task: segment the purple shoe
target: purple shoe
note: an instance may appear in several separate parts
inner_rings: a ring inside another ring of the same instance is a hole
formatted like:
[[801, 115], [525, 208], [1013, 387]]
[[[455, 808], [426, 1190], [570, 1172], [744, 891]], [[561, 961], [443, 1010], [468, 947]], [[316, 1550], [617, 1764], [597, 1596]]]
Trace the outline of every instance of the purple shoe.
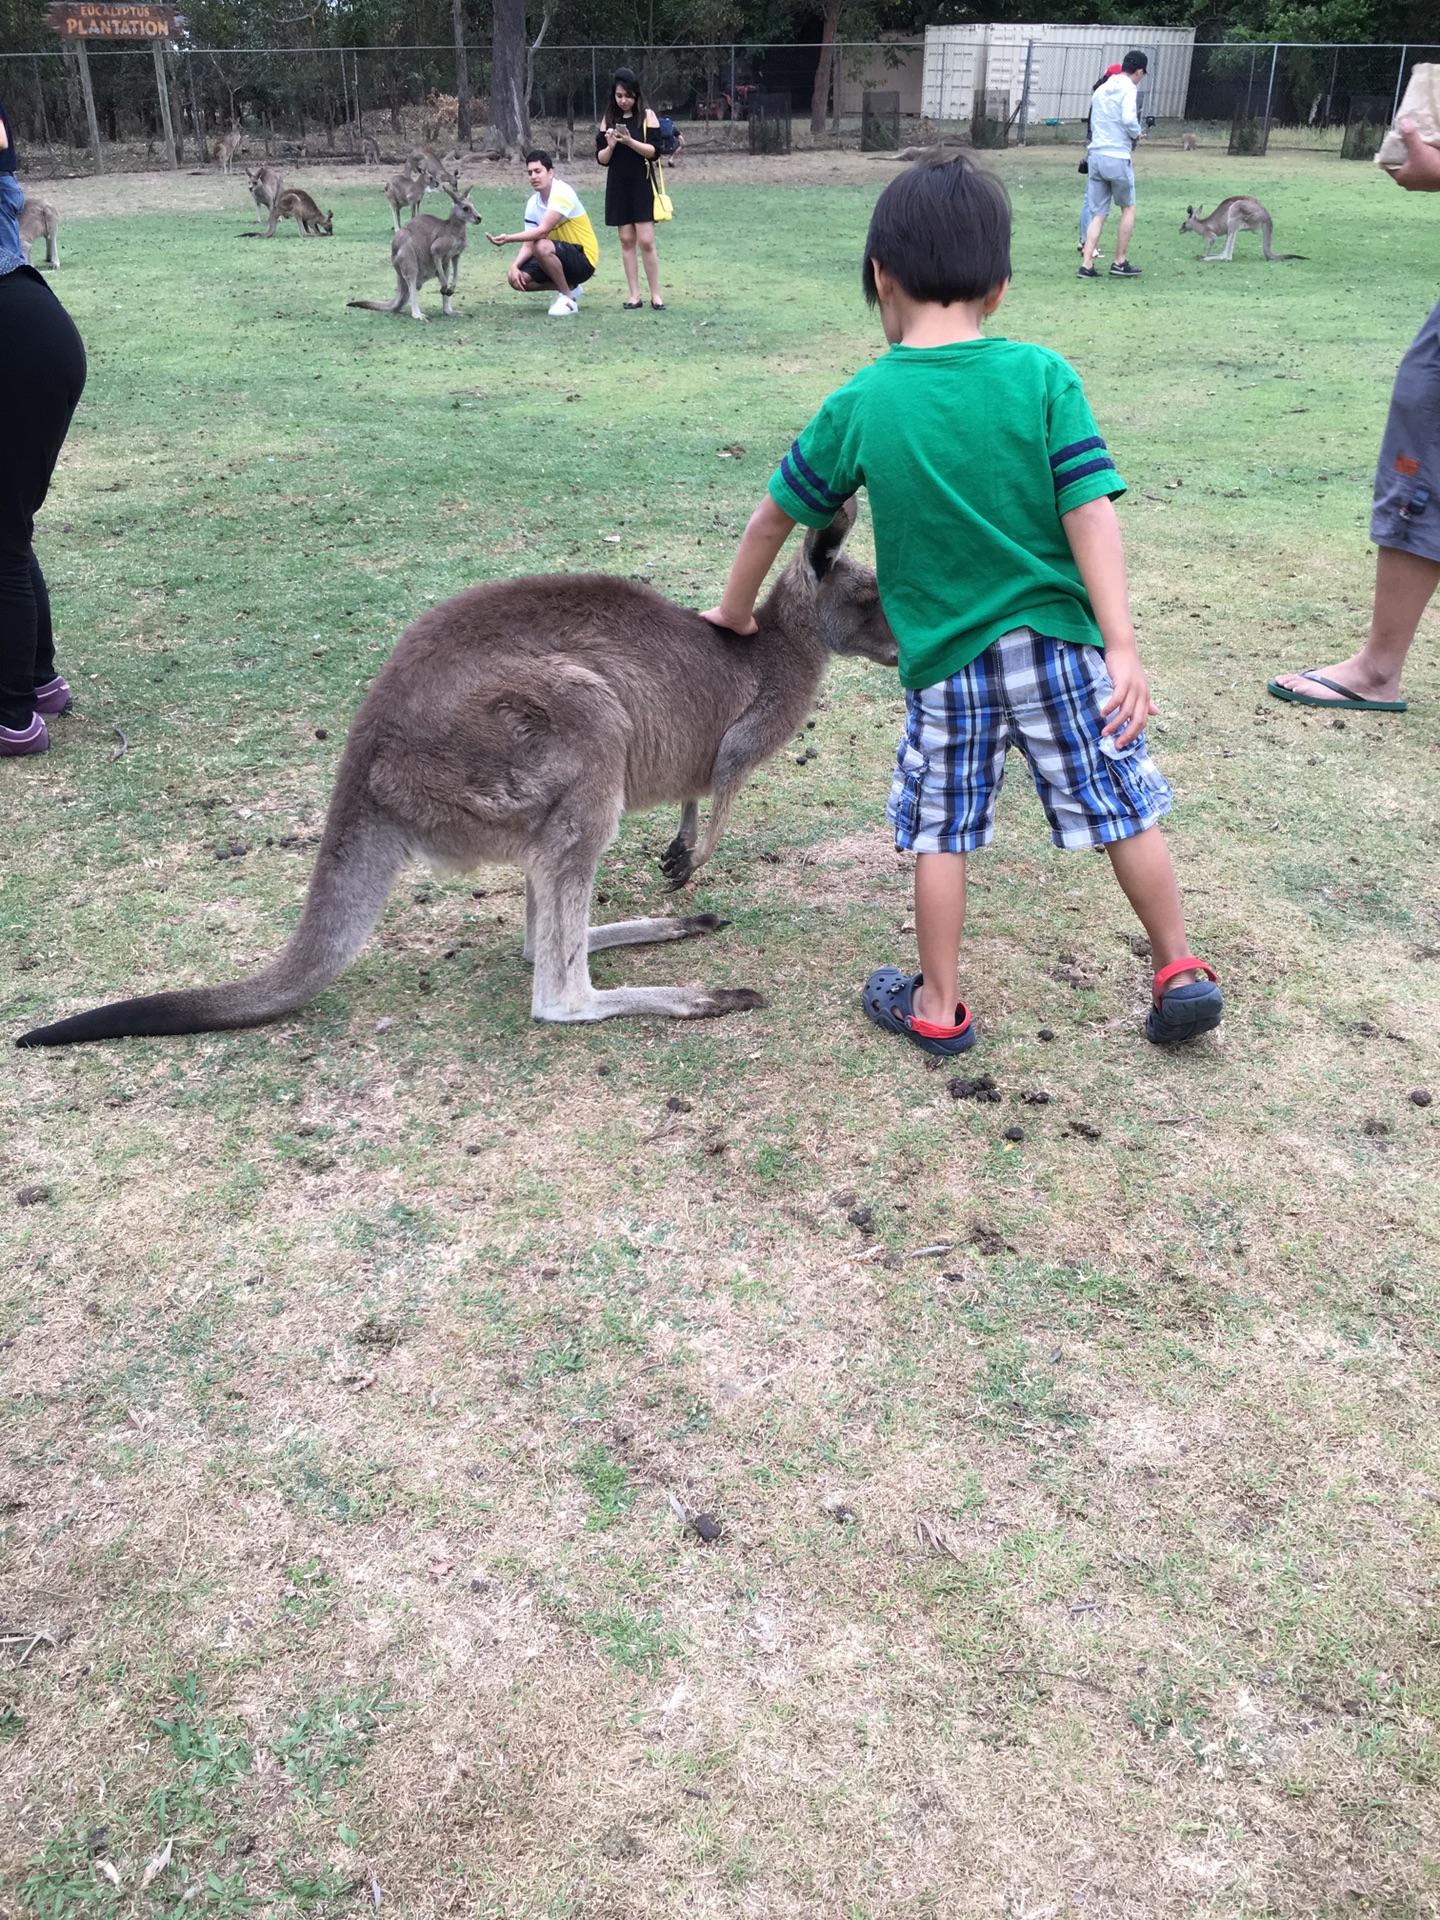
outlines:
[[48, 750], [50, 743], [44, 720], [37, 712], [26, 729], [13, 729], [0, 726], [0, 757], [20, 757], [44, 753]]
[[58, 675], [42, 686], [36, 688], [32, 697], [35, 712], [42, 716], [55, 716], [69, 711], [72, 705], [72, 690], [64, 678]]

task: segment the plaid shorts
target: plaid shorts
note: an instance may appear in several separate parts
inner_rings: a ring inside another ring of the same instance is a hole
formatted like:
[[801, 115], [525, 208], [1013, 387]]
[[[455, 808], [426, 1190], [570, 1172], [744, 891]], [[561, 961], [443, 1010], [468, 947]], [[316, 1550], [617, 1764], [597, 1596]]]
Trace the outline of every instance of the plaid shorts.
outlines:
[[1157, 823], [1171, 808], [1171, 789], [1147, 754], [1144, 733], [1122, 751], [1102, 735], [1101, 708], [1113, 690], [1100, 648], [1054, 640], [1023, 627], [1002, 636], [959, 673], [932, 687], [906, 692], [907, 718], [887, 808], [899, 849], [920, 852], [963, 852], [990, 844], [1008, 749], [1013, 744], [1023, 753], [1057, 845], [1069, 849], [1098, 847], [1133, 837]]

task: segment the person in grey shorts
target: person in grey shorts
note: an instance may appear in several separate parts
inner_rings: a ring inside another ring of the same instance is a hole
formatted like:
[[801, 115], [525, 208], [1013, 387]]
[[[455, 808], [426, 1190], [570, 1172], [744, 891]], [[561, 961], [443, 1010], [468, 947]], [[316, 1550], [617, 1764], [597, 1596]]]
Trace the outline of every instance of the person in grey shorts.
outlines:
[[1077, 275], [1086, 279], [1098, 278], [1093, 259], [1112, 204], [1120, 209], [1115, 257], [1108, 271], [1112, 277], [1139, 277], [1140, 271], [1129, 262], [1128, 249], [1135, 222], [1135, 184], [1132, 159], [1133, 148], [1143, 136], [1137, 105], [1137, 90], [1146, 73], [1146, 55], [1135, 49], [1124, 56], [1119, 73], [1106, 81], [1092, 96], [1090, 145], [1087, 154], [1089, 173], [1088, 199], [1092, 214]]
[[[1402, 359], [1395, 382], [1375, 480], [1370, 535], [1378, 550], [1372, 618], [1367, 639], [1350, 657], [1332, 665], [1281, 675], [1267, 684], [1270, 695], [1304, 706], [1336, 706], [1348, 711], [1405, 712], [1408, 703], [1400, 697], [1402, 672], [1421, 617], [1440, 582], [1440, 306], [1436, 305]], [[1426, 144], [1407, 118], [1397, 124], [1406, 140], [1409, 158], [1392, 177], [1406, 191], [1440, 192], [1440, 151]]]

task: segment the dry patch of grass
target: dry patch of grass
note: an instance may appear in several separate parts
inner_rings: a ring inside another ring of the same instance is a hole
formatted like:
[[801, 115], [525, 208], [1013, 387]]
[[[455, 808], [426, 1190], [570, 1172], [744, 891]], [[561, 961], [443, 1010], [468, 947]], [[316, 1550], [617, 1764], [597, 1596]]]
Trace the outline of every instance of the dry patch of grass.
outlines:
[[[771, 1011], [721, 1024], [531, 1027], [517, 876], [409, 877], [356, 967], [301, 1017], [258, 1033], [7, 1057], [1, 1069], [0, 1904], [18, 1913], [336, 1913], [367, 1899], [412, 1915], [970, 1916], [1421, 1915], [1435, 1911], [1435, 1119], [1434, 964], [1433, 651], [1418, 651], [1409, 717], [1370, 724], [1267, 708], [1263, 678], [1345, 644], [1368, 592], [1360, 513], [1385, 387], [1354, 384], [1355, 338], [1395, 337], [1419, 277], [1373, 285], [1369, 176], [1279, 164], [1293, 244], [1321, 193], [1349, 319], [1301, 302], [1277, 269], [1190, 281], [1177, 257], [1097, 326], [1065, 278], [1073, 175], [1040, 154], [1013, 160], [1023, 265], [1012, 323], [1075, 354], [1133, 489], [1126, 534], [1164, 710], [1155, 743], [1179, 796], [1172, 833], [1198, 941], [1221, 963], [1232, 1009], [1223, 1038], [1176, 1059], [1139, 1041], [1148, 970], [1103, 862], [1051, 853], [1035, 801], [1013, 781], [995, 848], [978, 862], [965, 983], [984, 1032], [967, 1093], [864, 1023], [855, 996], [870, 964], [910, 957], [908, 873], [880, 823], [898, 704], [884, 675], [838, 666], [809, 729], [747, 792], [696, 900], [734, 923], [709, 943], [598, 956], [600, 977], [763, 985]], [[221, 976], [270, 953], [294, 918], [344, 721], [392, 633], [428, 598], [512, 567], [592, 564], [576, 530], [618, 525], [613, 466], [669, 477], [615, 565], [710, 595], [775, 441], [874, 343], [820, 255], [785, 237], [788, 301], [762, 312], [718, 289], [757, 205], [733, 187], [693, 198], [688, 321], [641, 402], [634, 336], [594, 320], [540, 368], [518, 304], [482, 286], [466, 329], [352, 326], [341, 298], [369, 255], [324, 252], [301, 292], [197, 205], [182, 214], [227, 303], [197, 312], [157, 401], [148, 334], [108, 297], [129, 266], [180, 276], [147, 220], [96, 222], [61, 274], [96, 354], [92, 389], [42, 534], [82, 697], [48, 761], [17, 768], [0, 795], [14, 857], [0, 892], [8, 1028], [108, 993]], [[598, 879], [605, 916], [653, 910], [669, 819], [629, 822]], [[1304, 334], [1312, 402], [1216, 341], [1242, 288], [1254, 326]], [[477, 473], [484, 447], [546, 448], [536, 408], [554, 404], [565, 474]], [[1173, 387], [1175, 355], [1205, 353], [1227, 405]], [[1277, 393], [1325, 417], [1327, 484]], [[827, 213], [858, 233], [869, 201], [842, 175]], [[112, 723], [137, 743], [112, 765]]]

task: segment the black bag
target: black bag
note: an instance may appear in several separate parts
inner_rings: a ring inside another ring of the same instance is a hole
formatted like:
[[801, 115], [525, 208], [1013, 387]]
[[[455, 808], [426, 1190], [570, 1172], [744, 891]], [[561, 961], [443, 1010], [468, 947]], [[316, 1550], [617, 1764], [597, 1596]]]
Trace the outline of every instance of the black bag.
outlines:
[[1082, 175], [1088, 175], [1089, 171], [1088, 161], [1088, 157], [1079, 163], [1077, 168], [1077, 172]]
[[666, 116], [658, 116], [658, 125], [656, 129], [654, 142], [658, 156], [669, 157], [677, 152], [682, 143], [682, 138], [675, 128], [672, 119]]

